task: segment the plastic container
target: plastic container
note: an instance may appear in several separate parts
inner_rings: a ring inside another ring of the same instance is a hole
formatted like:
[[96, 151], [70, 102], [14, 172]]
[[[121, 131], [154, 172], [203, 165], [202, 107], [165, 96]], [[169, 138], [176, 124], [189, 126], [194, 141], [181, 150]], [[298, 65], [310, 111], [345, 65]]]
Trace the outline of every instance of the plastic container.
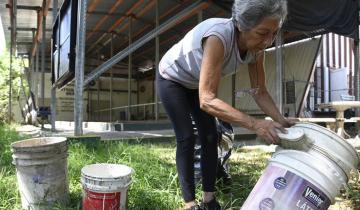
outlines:
[[277, 151], [270, 160], [268, 165], [244, 204], [241, 209], [278, 210], [300, 209], [313, 210], [326, 210], [330, 205], [334, 203], [335, 197], [339, 195], [341, 189], [346, 188], [349, 180], [356, 176], [358, 179], [358, 173], [351, 173], [357, 169], [359, 162], [359, 155], [355, 149], [344, 139], [333, 132], [313, 123], [299, 123], [288, 129], [288, 134], [279, 134], [280, 144], [284, 149]]
[[81, 181], [83, 188], [83, 210], [94, 210], [92, 209], [101, 210], [123, 210], [127, 209], [128, 199], [128, 189], [131, 183], [131, 176], [133, 172], [133, 169], [129, 167], [124, 165], [112, 164], [94, 164], [85, 166], [81, 171]]
[[283, 150], [274, 154], [265, 170], [242, 207], [243, 210], [255, 209], [266, 210], [286, 210], [293, 209], [326, 210], [331, 205], [345, 183], [346, 174], [342, 172], [338, 166], [330, 161], [314, 159], [311, 155], [305, 152], [293, 150]]
[[67, 142], [65, 137], [44, 137], [42, 138], [35, 138], [16, 142], [11, 145], [13, 156], [13, 164], [15, 165], [18, 184], [21, 197], [22, 207], [24, 209], [52, 209], [52, 206], [56, 203], [63, 204], [67, 204], [69, 200], [68, 178], [67, 171]]

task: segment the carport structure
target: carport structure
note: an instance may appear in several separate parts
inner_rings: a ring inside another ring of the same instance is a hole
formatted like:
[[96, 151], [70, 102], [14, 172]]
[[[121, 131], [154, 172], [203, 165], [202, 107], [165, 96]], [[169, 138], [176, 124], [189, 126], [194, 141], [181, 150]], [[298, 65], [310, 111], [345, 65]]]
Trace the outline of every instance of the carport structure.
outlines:
[[[73, 84], [75, 135], [81, 135], [84, 110], [89, 113], [86, 120], [107, 120], [111, 122], [121, 118], [125, 120], [133, 120], [132, 111], [141, 109], [146, 119], [146, 110], [151, 108], [152, 114], [148, 119], [158, 120], [160, 106], [153, 83], [159, 60], [166, 50], [179, 40], [194, 26], [199, 22], [210, 17], [230, 17], [232, 0], [197, 1], [183, 0], [140, 0], [136, 1], [118, 0], [78, 0], [79, 8], [78, 14], [75, 77], [63, 89]], [[58, 102], [56, 87], [51, 85], [45, 75], [50, 72], [52, 26], [58, 10], [64, 2], [63, 0], [1, 0], [1, 16], [4, 26], [6, 39], [10, 44], [11, 52], [29, 59], [28, 78], [31, 89], [37, 99], [39, 108], [51, 104], [51, 114], [52, 128], [55, 129], [56, 109]], [[280, 108], [282, 104], [282, 83], [283, 61], [282, 44], [288, 42], [325, 33], [330, 31], [351, 37], [358, 41], [358, 1], [348, 0], [315, 1], [307, 0], [300, 3], [295, 0], [289, 0], [289, 17], [283, 31], [277, 39], [276, 43], [277, 49], [277, 82], [277, 102]], [[358, 42], [356, 41], [354, 47], [356, 58], [354, 85], [356, 100], [359, 100]], [[51, 101], [45, 101], [45, 92], [51, 89]], [[124, 103], [116, 104], [114, 100], [116, 93]], [[105, 97], [105, 92], [108, 99], [108, 104], [101, 104], [101, 98]], [[91, 101], [84, 105], [84, 89], [87, 93], [86, 100]], [[139, 94], [148, 95], [146, 100], [140, 99]], [[11, 84], [9, 90], [9, 100], [11, 105]], [[36, 73], [41, 76], [34, 80]], [[93, 97], [97, 103], [91, 103]]]

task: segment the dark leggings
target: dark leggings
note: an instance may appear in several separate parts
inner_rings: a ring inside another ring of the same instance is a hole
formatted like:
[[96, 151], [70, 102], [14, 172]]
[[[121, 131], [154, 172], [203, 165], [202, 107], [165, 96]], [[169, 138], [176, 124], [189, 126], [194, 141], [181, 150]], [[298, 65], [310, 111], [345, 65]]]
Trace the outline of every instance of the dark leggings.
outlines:
[[165, 79], [158, 75], [157, 74], [156, 84], [159, 96], [166, 111], [172, 123], [175, 133], [177, 142], [176, 155], [176, 164], [183, 195], [185, 202], [195, 200], [194, 166], [194, 149], [195, 139], [192, 121], [193, 117], [196, 126], [201, 144], [201, 166], [203, 191], [208, 192], [215, 192], [215, 187], [217, 164], [217, 131], [215, 118], [200, 109], [198, 89], [188, 89], [178, 83]]

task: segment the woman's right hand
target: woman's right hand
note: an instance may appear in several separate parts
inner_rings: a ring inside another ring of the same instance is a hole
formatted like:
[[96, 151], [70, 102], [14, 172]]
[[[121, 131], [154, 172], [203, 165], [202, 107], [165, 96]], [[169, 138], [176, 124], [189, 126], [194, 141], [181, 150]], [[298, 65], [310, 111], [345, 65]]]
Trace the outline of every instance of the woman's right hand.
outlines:
[[264, 140], [266, 143], [271, 144], [278, 144], [279, 142], [279, 138], [277, 134], [278, 131], [281, 131], [283, 133], [287, 133], [286, 129], [279, 123], [274, 121], [255, 119], [253, 123], [253, 128], [258, 137]]

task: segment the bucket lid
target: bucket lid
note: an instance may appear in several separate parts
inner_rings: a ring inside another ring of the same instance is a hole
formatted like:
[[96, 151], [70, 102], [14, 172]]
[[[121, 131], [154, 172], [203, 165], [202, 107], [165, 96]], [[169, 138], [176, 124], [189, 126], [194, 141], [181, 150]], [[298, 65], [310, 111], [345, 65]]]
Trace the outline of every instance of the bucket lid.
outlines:
[[287, 132], [288, 133], [283, 133], [279, 132], [278, 135], [280, 139], [283, 139], [289, 141], [297, 141], [304, 137], [304, 131], [302, 129], [298, 128], [290, 127], [292, 128], [286, 128]]
[[133, 172], [133, 169], [125, 165], [117, 164], [91, 164], [93, 165], [88, 165], [82, 168], [81, 173], [82, 174], [81, 181], [85, 189], [89, 189], [96, 192], [116, 192], [120, 190], [128, 187], [131, 183], [131, 176]]
[[133, 173], [133, 169], [125, 165], [117, 164], [106, 164], [102, 163], [100, 164], [96, 164], [88, 165], [82, 168], [81, 172], [83, 176], [90, 177], [97, 179], [117, 179], [121, 177], [125, 177], [129, 176]]

